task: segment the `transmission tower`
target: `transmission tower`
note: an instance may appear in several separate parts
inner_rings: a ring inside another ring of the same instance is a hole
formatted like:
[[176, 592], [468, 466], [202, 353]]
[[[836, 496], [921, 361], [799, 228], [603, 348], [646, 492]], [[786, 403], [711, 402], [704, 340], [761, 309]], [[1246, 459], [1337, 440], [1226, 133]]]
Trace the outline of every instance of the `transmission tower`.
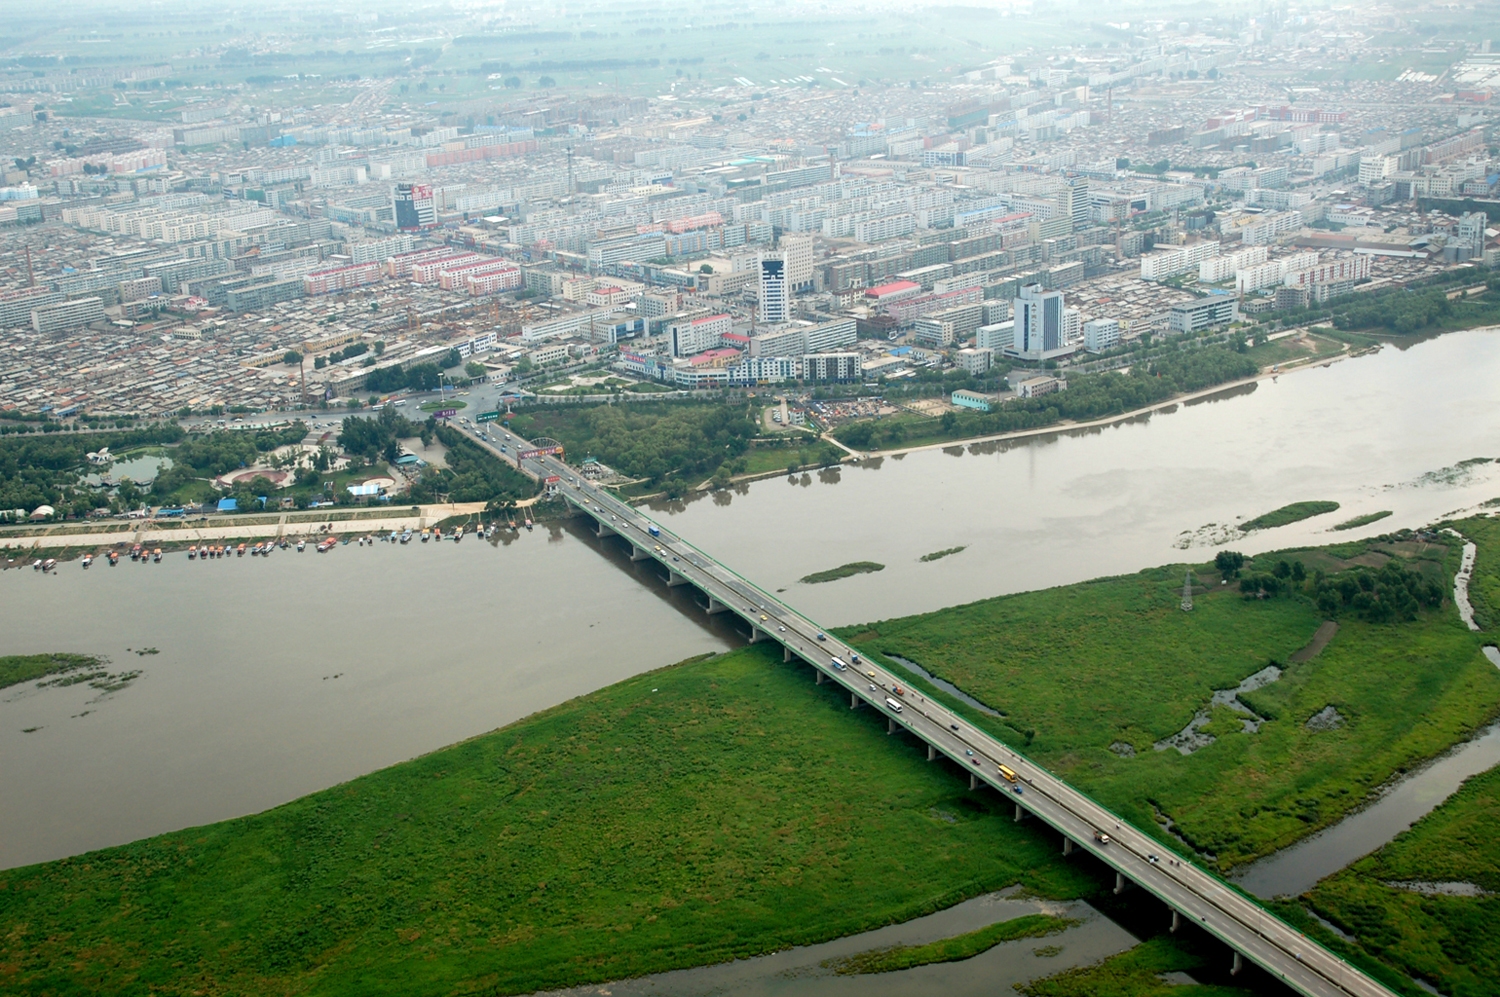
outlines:
[[1193, 610], [1192, 587], [1192, 573], [1190, 569], [1186, 572], [1181, 605], [1181, 609], [1185, 612], [1189, 612]]

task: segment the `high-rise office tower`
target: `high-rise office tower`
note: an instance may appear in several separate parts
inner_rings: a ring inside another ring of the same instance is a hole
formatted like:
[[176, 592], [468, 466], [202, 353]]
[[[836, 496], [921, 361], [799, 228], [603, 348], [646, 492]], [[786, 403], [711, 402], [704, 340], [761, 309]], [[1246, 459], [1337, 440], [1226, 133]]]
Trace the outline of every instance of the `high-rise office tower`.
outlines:
[[1028, 284], [1021, 288], [1013, 306], [1014, 324], [1013, 353], [1022, 358], [1040, 360], [1065, 349], [1063, 322], [1063, 292], [1046, 290], [1039, 284]]
[[436, 209], [432, 186], [424, 184], [397, 183], [393, 191], [394, 222], [399, 231], [413, 231], [436, 226]]
[[758, 258], [759, 279], [758, 292], [758, 313], [760, 321], [769, 324], [781, 323], [790, 320], [789, 293], [785, 253], [780, 251], [761, 253]]
[[1089, 191], [1089, 182], [1087, 177], [1078, 176], [1068, 178], [1058, 194], [1059, 213], [1071, 217], [1074, 230], [1086, 228], [1090, 222], [1091, 206]]

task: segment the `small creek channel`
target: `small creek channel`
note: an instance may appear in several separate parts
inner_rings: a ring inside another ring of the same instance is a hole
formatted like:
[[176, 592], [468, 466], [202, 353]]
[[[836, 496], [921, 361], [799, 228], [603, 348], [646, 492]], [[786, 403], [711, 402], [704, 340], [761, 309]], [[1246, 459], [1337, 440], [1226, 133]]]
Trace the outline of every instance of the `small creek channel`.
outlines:
[[1198, 712], [1182, 731], [1154, 744], [1155, 751], [1163, 751], [1176, 748], [1182, 755], [1187, 755], [1213, 742], [1216, 738], [1200, 730], [1210, 722], [1212, 705], [1224, 706], [1242, 715], [1241, 721], [1244, 732], [1255, 733], [1265, 721], [1239, 700], [1238, 695], [1255, 691], [1280, 679], [1283, 673], [1281, 668], [1275, 665], [1268, 665], [1245, 679], [1234, 689], [1215, 690], [1212, 694], [1210, 709]]
[[898, 655], [884, 654], [883, 656], [893, 661], [968, 705], [989, 716], [1003, 717], [1005, 714], [985, 704], [949, 682], [933, 675], [918, 664]]
[[[547, 997], [580, 997], [603, 994], [624, 997], [651, 995], [712, 995], [716, 997], [964, 997], [987, 997], [1011, 991], [1011, 986], [1095, 962], [1134, 946], [1138, 938], [1087, 904], [1012, 899], [1013, 889], [978, 897], [925, 917], [820, 944], [800, 947], [762, 956], [614, 982], [546, 992]], [[840, 976], [823, 963], [897, 945], [920, 945], [960, 935], [1031, 913], [1044, 913], [1076, 919], [1083, 923], [1056, 935], [1004, 942], [968, 960], [922, 966], [888, 973]]]
[[1312, 888], [1320, 880], [1384, 845], [1450, 797], [1466, 779], [1500, 764], [1500, 722], [1392, 785], [1373, 804], [1320, 833], [1250, 865], [1235, 877], [1239, 886], [1263, 898], [1298, 895]]

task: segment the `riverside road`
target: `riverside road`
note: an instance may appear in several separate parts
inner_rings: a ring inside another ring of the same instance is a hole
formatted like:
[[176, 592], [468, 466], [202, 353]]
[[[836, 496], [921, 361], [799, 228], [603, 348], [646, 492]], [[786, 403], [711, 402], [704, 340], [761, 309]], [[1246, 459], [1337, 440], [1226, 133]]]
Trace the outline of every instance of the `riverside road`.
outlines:
[[[633, 560], [653, 558], [666, 570], [668, 585], [692, 584], [707, 597], [707, 613], [732, 612], [748, 624], [751, 641], [770, 638], [783, 645], [785, 661], [795, 656], [814, 667], [819, 683], [831, 680], [850, 693], [851, 708], [870, 707], [886, 715], [889, 733], [904, 730], [927, 744], [929, 761], [942, 754], [970, 773], [971, 788], [984, 783], [1013, 800], [1017, 819], [1034, 815], [1064, 836], [1065, 853], [1081, 846], [1116, 871], [1116, 892], [1131, 882], [1150, 892], [1173, 911], [1173, 929], [1185, 918], [1224, 942], [1233, 952], [1236, 971], [1245, 958], [1307, 997], [1394, 997], [1394, 993], [1244, 897], [1210, 873], [1166, 853], [1160, 844], [1001, 741], [974, 727], [960, 715], [907, 689], [894, 692], [903, 679], [870, 662], [802, 615], [617, 498], [577, 476], [575, 470], [545, 454], [520, 462], [528, 475], [546, 481], [563, 498], [596, 521], [599, 536], [617, 534], [631, 543]], [[998, 769], [1002, 764], [1014, 771], [1018, 781], [1013, 785]], [[534, 449], [518, 437], [509, 444], [517, 450]], [[489, 444], [496, 456], [510, 457]]]

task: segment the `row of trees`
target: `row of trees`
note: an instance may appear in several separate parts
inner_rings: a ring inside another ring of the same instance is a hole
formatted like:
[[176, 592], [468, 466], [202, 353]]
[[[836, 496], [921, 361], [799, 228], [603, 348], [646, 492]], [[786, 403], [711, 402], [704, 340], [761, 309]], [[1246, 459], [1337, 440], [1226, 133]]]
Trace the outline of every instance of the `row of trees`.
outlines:
[[[1258, 368], [1254, 360], [1217, 346], [1176, 353], [1133, 366], [1129, 372], [1070, 376], [1067, 391], [1038, 398], [1015, 400], [990, 413], [966, 412], [945, 414], [942, 425], [948, 436], [978, 436], [1044, 427], [1065, 419], [1084, 421], [1102, 418], [1154, 404], [1180, 393], [1192, 392], [1256, 374]], [[885, 426], [866, 420], [838, 429], [836, 436], [849, 446], [863, 449], [877, 443], [889, 448], [905, 442], [908, 430], [900, 421]]]
[[[1414, 620], [1423, 608], [1438, 608], [1443, 602], [1444, 590], [1441, 585], [1393, 559], [1377, 570], [1359, 566], [1329, 575], [1318, 569], [1309, 577], [1301, 561], [1280, 559], [1269, 571], [1254, 570], [1240, 574], [1239, 589], [1248, 599], [1301, 594], [1311, 599], [1321, 612], [1331, 617], [1346, 614], [1374, 623], [1381, 623]], [[1244, 556], [1227, 551], [1243, 565]]]
[[[1410, 334], [1457, 324], [1466, 325], [1495, 320], [1500, 314], [1500, 307], [1486, 298], [1450, 300], [1443, 287], [1421, 292], [1388, 294], [1375, 300], [1358, 300], [1345, 305], [1333, 315], [1333, 325], [1341, 330], [1386, 329], [1398, 334]], [[1500, 287], [1500, 281], [1491, 283]]]

